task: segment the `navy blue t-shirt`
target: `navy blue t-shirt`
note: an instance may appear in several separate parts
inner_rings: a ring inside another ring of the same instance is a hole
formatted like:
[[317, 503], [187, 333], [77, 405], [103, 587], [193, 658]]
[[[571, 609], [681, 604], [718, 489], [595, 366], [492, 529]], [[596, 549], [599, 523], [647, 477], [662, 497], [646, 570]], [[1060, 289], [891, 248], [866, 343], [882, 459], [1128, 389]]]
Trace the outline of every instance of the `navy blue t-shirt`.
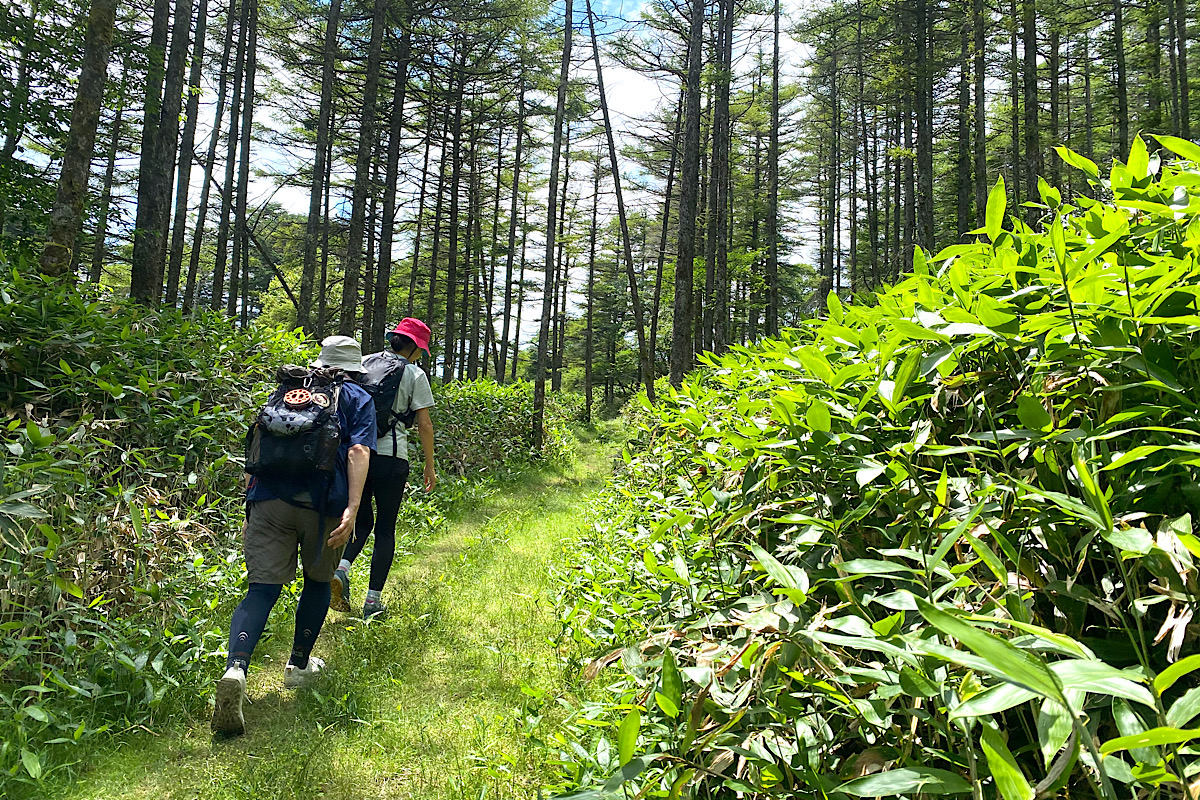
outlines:
[[[348, 377], [341, 385], [338, 407], [338, 415], [341, 432], [341, 439], [333, 482], [330, 487], [325, 512], [328, 516], [340, 516], [348, 504], [348, 487], [347, 456], [351, 445], [360, 444], [374, 451], [376, 447], [376, 416], [373, 399], [368, 393]], [[247, 490], [247, 499], [252, 502], [280, 498], [299, 507], [316, 508], [320, 484], [306, 479], [252, 477]]]

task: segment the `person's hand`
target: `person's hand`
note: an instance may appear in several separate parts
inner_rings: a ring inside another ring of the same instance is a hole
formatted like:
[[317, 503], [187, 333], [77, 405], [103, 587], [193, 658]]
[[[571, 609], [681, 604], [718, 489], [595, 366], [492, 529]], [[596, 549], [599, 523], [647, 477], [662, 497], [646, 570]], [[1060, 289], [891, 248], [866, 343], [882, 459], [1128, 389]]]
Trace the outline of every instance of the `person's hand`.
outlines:
[[354, 526], [357, 510], [347, 507], [342, 514], [339, 524], [331, 531], [327, 540], [327, 546], [333, 548], [340, 547], [347, 543], [354, 531]]
[[427, 463], [424, 468], [424, 485], [426, 493], [431, 493], [435, 487], [437, 482], [437, 478], [433, 464]]

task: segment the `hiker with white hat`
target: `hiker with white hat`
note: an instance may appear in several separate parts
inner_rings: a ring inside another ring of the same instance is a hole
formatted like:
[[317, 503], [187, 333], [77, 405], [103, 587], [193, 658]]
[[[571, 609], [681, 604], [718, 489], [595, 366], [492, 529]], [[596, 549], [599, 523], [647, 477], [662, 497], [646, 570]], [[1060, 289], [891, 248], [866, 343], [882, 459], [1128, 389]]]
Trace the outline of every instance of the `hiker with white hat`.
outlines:
[[346, 375], [362, 371], [359, 342], [347, 336], [327, 336], [312, 370], [293, 366], [280, 368], [281, 384], [260, 413], [247, 437], [247, 511], [242, 540], [250, 589], [232, 615], [226, 672], [217, 686], [212, 728], [218, 733], [234, 735], [244, 732], [243, 702], [250, 660], [284, 584], [295, 581], [298, 565], [302, 565], [304, 581], [298, 603], [293, 648], [284, 673], [285, 689], [307, 685], [324, 667], [324, 661], [310, 654], [328, 613], [333, 575], [345, 546], [352, 535], [376, 438], [376, 417], [372, 397]]

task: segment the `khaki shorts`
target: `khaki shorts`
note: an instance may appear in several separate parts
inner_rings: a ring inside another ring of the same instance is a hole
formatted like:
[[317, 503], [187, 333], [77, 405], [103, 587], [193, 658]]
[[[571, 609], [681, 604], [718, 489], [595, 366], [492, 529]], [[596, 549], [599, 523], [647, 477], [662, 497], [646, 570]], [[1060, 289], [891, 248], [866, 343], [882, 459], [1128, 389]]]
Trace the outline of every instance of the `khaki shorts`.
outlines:
[[330, 582], [345, 546], [333, 548], [321, 545], [340, 521], [340, 514], [326, 516], [324, 532], [318, 532], [319, 514], [315, 510], [296, 507], [278, 498], [250, 503], [243, 532], [243, 547], [249, 583], [284, 584], [291, 583], [296, 578], [298, 563], [298, 551], [303, 560], [304, 569], [309, 578], [319, 582]]

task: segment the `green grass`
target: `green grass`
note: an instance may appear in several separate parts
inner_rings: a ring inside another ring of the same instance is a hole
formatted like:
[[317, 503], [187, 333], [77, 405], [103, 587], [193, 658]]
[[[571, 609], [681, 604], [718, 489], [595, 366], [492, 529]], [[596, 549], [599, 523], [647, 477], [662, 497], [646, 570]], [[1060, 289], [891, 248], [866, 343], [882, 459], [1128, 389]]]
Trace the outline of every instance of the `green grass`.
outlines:
[[[414, 554], [396, 563], [384, 593], [390, 618], [367, 625], [350, 615], [331, 613], [315, 652], [326, 660], [330, 671], [312, 690], [292, 692], [282, 689], [282, 670], [290, 644], [294, 599], [281, 602], [272, 618], [273, 635], [260, 649], [250, 673], [246, 736], [229, 741], [210, 736], [207, 717], [180, 721], [168, 729], [132, 733], [94, 759], [69, 798], [419, 798], [423, 799], [534, 797], [553, 774], [546, 750], [538, 746], [563, 712], [553, 698], [571, 693], [573, 677], [562, 666], [570, 655], [557, 649], [550, 569], [579, 530], [590, 495], [602, 487], [612, 453], [603, 432], [582, 443], [574, 464], [529, 471], [461, 503], [440, 537], [417, 545]], [[354, 572], [354, 605], [360, 607], [369, 563], [365, 554]]]

